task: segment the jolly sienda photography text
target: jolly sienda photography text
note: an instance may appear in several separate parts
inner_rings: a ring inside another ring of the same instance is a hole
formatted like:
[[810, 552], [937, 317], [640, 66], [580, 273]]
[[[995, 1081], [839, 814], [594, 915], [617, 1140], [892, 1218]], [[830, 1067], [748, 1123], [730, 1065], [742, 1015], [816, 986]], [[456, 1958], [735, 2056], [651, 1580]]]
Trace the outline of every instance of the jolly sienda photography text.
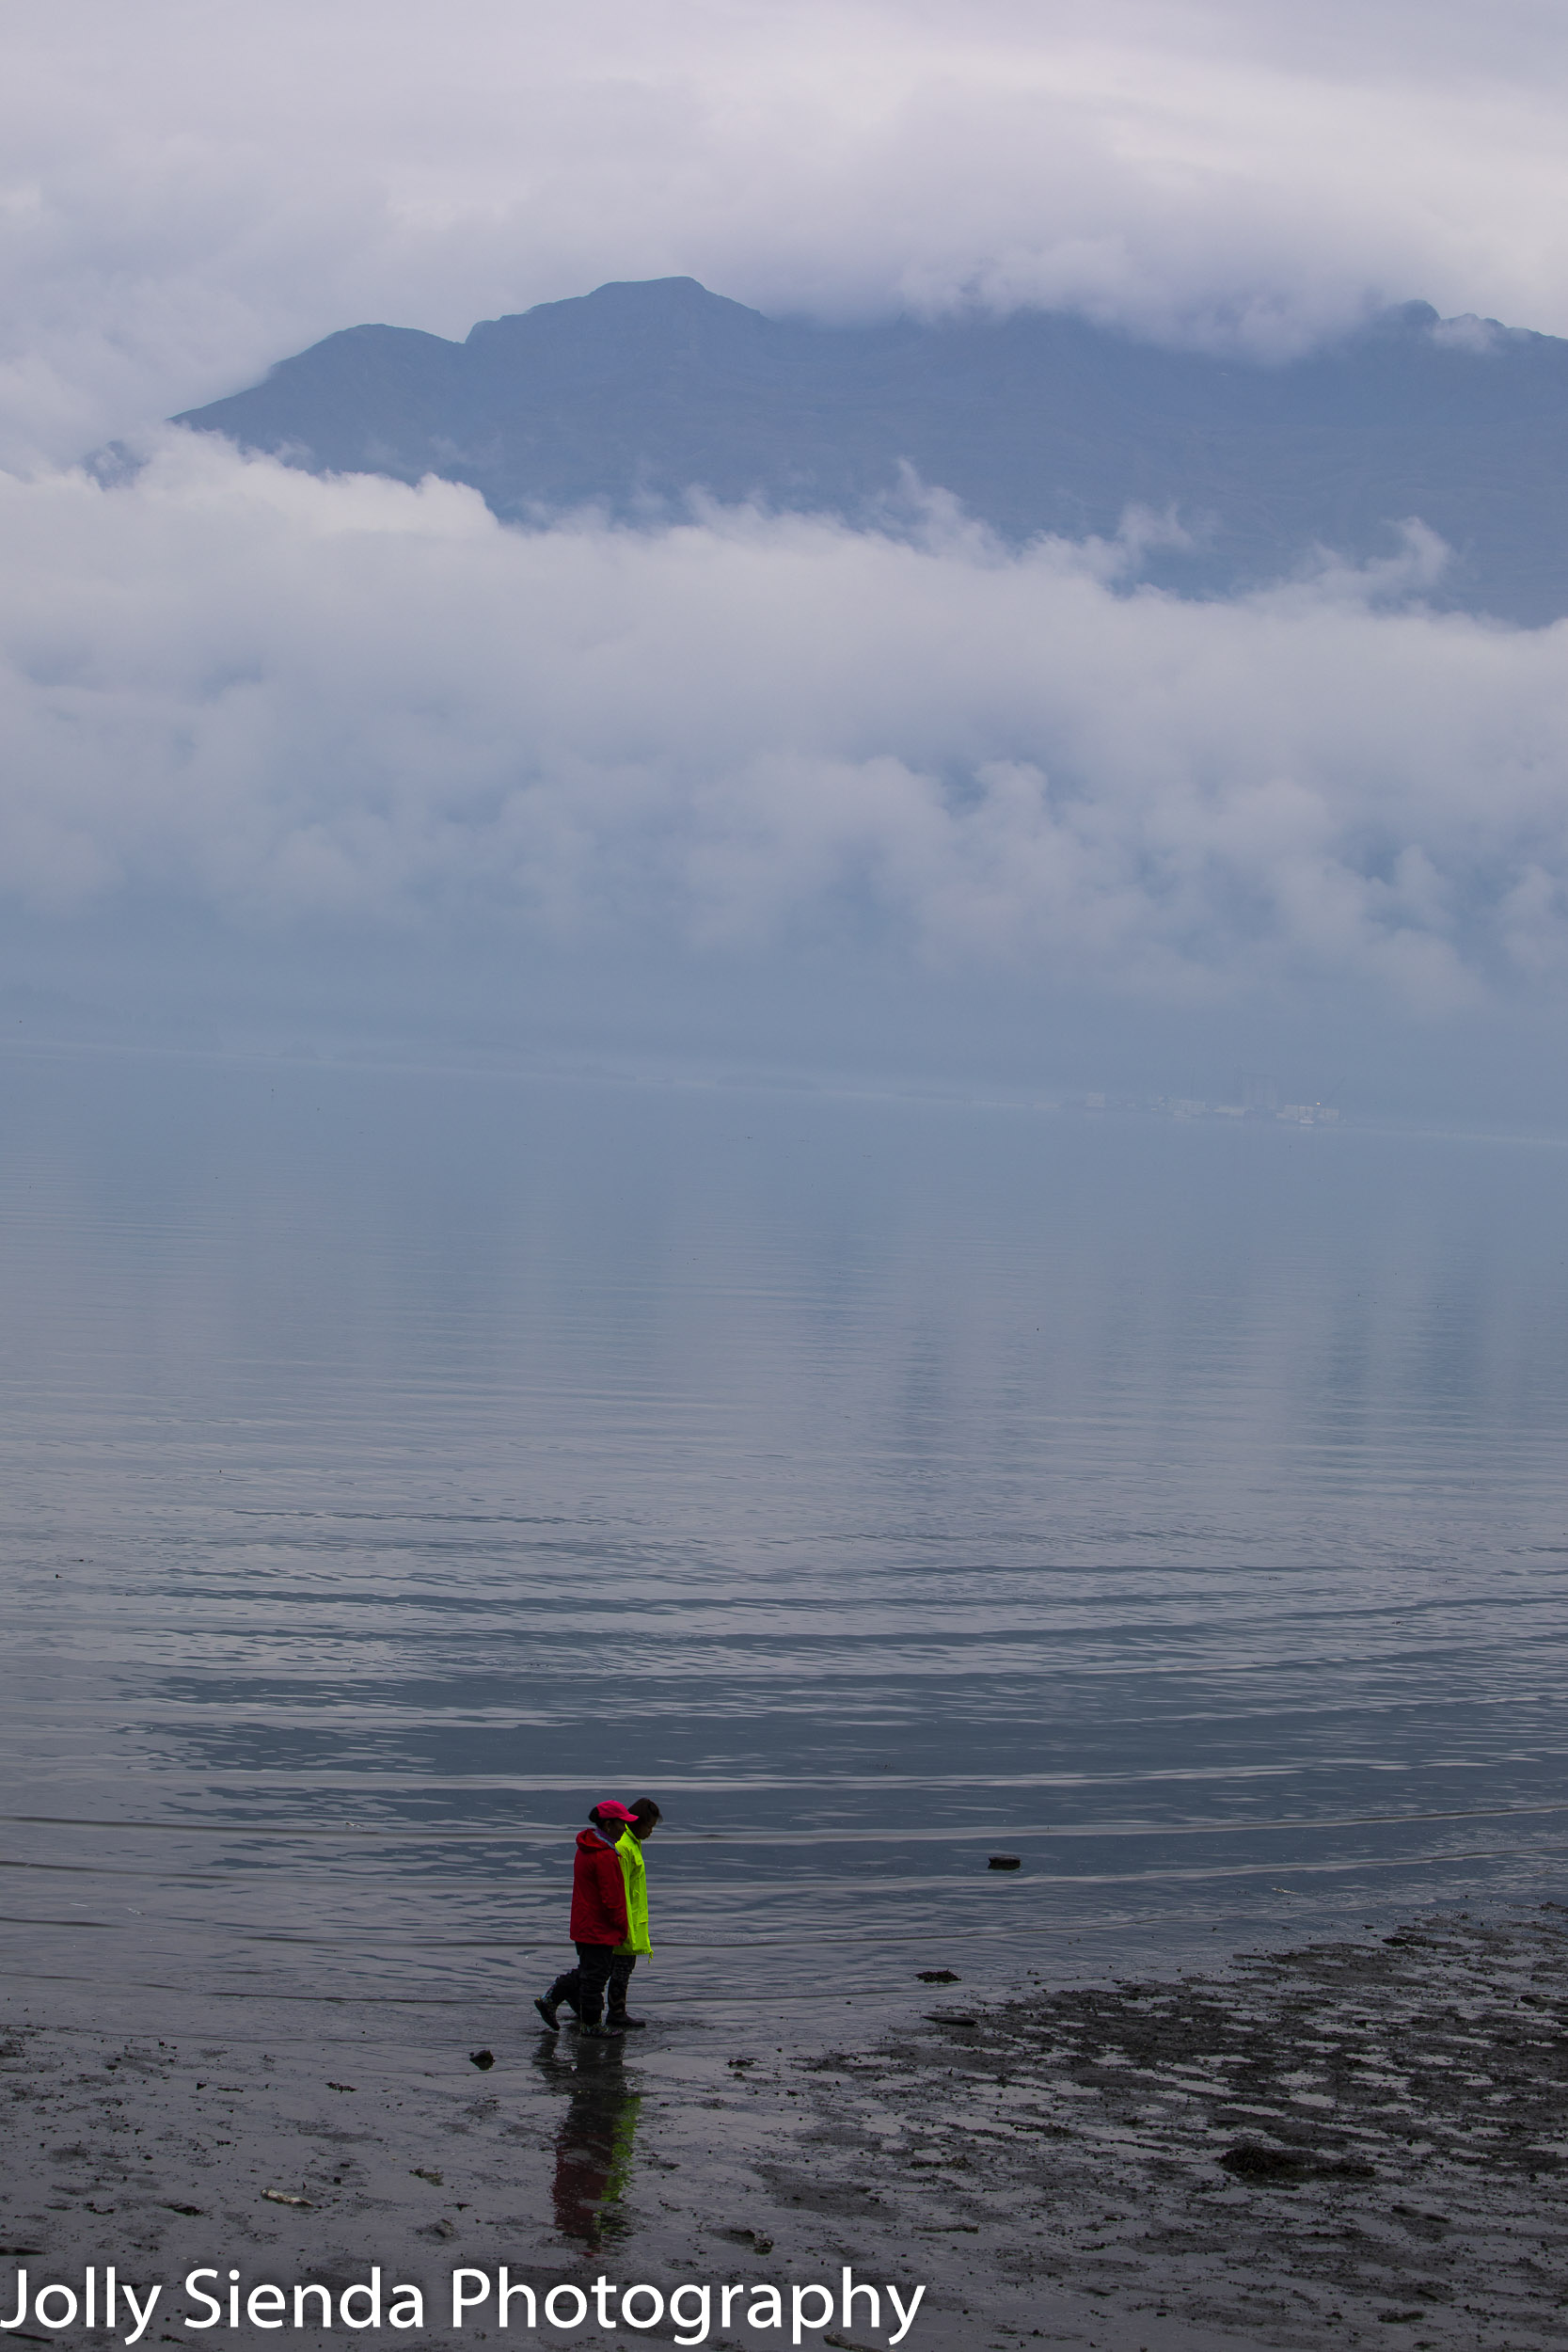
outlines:
[[[571, 2334], [581, 2328], [653, 2330], [668, 2316], [677, 2345], [703, 2346], [714, 2328], [743, 2325], [754, 2330], [780, 2330], [779, 2341], [797, 2348], [833, 2325], [885, 2338], [890, 2350], [905, 2342], [927, 2290], [856, 2280], [847, 2265], [835, 2288], [816, 2280], [799, 2283], [686, 2280], [665, 2290], [644, 2281], [622, 2286], [601, 2275], [590, 2286], [561, 2280], [542, 2292], [500, 2266], [454, 2268], [431, 2320], [461, 2330], [467, 2320], [483, 2317], [494, 2328]], [[0, 2309], [0, 2330], [42, 2330], [47, 2336], [83, 2329], [118, 2334], [128, 2347], [142, 2342], [154, 2318], [193, 2330], [341, 2328], [354, 2332], [424, 2329], [427, 2292], [413, 2281], [388, 2281], [378, 2265], [362, 2280], [332, 2288], [320, 2280], [245, 2283], [238, 2268], [194, 2267], [172, 2290], [167, 2281], [132, 2281], [112, 2265], [89, 2265], [73, 2280], [47, 2280], [20, 2267]]]

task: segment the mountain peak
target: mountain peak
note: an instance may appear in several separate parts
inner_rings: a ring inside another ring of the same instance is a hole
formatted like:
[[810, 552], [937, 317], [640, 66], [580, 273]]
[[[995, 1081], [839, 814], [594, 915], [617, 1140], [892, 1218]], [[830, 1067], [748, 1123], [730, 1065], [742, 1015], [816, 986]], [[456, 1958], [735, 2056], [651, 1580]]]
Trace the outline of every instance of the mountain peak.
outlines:
[[690, 493], [886, 525], [910, 476], [950, 494], [1004, 537], [1113, 535], [1130, 505], [1173, 515], [1183, 529], [1150, 557], [1147, 578], [1187, 594], [1221, 595], [1290, 574], [1324, 546], [1354, 561], [1394, 553], [1401, 524], [1418, 516], [1454, 550], [1433, 599], [1533, 622], [1568, 612], [1568, 343], [1476, 322], [1442, 322], [1430, 303], [1401, 304], [1329, 348], [1275, 366], [1150, 346], [1072, 315], [1044, 312], [838, 327], [768, 317], [684, 277], [620, 282], [476, 325], [462, 343], [390, 326], [348, 330], [279, 365], [261, 386], [175, 420], [323, 471], [376, 471], [413, 481], [430, 472], [476, 486], [499, 516], [531, 521], [589, 502], [630, 518], [686, 511]]
[[689, 276], [643, 281], [609, 281], [584, 295], [560, 299], [477, 324], [466, 339], [466, 346], [487, 353], [496, 342], [563, 349], [573, 344], [609, 350], [618, 339], [629, 347], [643, 342], [648, 336], [675, 335], [686, 348], [694, 331], [701, 339], [767, 332], [771, 324], [763, 314], [712, 292]]

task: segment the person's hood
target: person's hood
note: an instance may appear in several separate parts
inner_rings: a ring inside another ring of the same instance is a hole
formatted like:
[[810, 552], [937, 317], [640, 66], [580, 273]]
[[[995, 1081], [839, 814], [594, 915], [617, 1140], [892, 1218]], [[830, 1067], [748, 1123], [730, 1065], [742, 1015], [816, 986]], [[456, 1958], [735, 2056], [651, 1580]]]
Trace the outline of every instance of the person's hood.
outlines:
[[583, 1851], [601, 1849], [608, 1851], [614, 1851], [614, 1841], [606, 1838], [591, 1825], [578, 1832], [576, 1841], [578, 1849]]

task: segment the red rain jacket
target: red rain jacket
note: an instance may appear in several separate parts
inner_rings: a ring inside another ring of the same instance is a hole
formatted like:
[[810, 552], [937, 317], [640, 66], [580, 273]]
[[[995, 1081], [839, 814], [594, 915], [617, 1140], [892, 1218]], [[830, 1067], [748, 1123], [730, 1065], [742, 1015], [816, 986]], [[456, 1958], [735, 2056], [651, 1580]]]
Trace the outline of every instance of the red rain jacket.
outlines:
[[623, 1872], [618, 1853], [590, 1827], [579, 1832], [577, 1840], [569, 1931], [572, 1942], [617, 1947], [627, 1941], [628, 1930]]

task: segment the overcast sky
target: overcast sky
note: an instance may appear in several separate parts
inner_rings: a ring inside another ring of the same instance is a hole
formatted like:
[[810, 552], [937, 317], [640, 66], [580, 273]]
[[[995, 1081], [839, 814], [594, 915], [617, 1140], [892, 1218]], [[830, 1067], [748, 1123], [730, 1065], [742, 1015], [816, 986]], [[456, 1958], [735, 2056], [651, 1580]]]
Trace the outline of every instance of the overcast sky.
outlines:
[[318, 483], [175, 437], [146, 476], [107, 492], [65, 470], [83, 451], [255, 379], [275, 358], [367, 318], [462, 335], [476, 319], [621, 278], [685, 272], [760, 308], [845, 318], [967, 303], [1069, 305], [1148, 334], [1281, 356], [1392, 299], [1568, 333], [1568, 14], [1559, 6], [1023, 5], [1003, 0], [859, 6], [372, 0], [12, 0], [4, 16], [0, 476], [0, 882], [13, 909], [70, 938], [133, 903], [179, 902], [224, 935], [513, 936], [530, 955], [695, 954], [774, 992], [824, 939], [958, 990], [977, 971], [1030, 991], [1086, 990], [1125, 1019], [1268, 1000], [1301, 1031], [1317, 1001], [1428, 1040], [1487, 1013], [1534, 1020], [1568, 975], [1568, 705], [1561, 638], [1399, 609], [1443, 555], [1418, 534], [1392, 574], [1320, 573], [1270, 596], [1203, 608], [1140, 592], [1118, 551], [1049, 547], [1007, 557], [941, 509], [915, 546], [738, 515], [643, 539], [583, 525], [522, 537], [455, 488]]

